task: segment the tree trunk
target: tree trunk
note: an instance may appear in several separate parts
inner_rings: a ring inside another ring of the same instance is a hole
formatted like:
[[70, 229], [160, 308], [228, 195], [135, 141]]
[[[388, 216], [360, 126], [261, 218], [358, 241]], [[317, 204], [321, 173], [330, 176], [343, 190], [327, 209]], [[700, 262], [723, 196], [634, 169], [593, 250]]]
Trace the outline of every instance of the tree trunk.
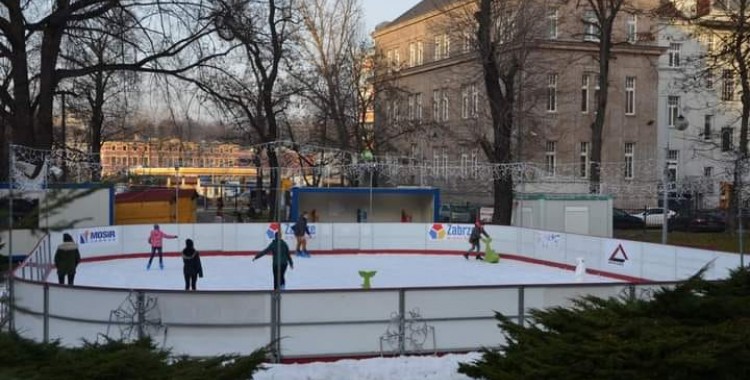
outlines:
[[599, 93], [598, 102], [596, 106], [596, 116], [594, 121], [591, 126], [591, 130], [592, 148], [590, 166], [590, 193], [598, 194], [601, 189], [601, 170], [603, 142], [603, 134], [605, 125], [607, 104], [608, 100], [608, 77], [610, 65], [611, 49], [611, 23], [605, 23], [602, 27], [601, 38], [599, 44], [599, 72], [598, 76], [599, 86]]

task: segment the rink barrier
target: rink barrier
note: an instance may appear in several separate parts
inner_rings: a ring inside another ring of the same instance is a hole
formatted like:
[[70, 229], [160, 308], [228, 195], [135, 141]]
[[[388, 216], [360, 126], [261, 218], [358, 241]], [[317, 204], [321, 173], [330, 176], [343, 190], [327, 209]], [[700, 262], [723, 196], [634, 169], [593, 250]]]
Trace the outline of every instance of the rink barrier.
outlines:
[[[486, 226], [501, 257], [573, 269], [576, 257], [585, 257], [589, 272], [618, 276], [629, 283], [542, 284], [520, 285], [398, 288], [289, 290], [277, 294], [270, 290], [185, 292], [174, 290], [110, 288], [83, 286], [67, 287], [44, 281], [51, 270], [52, 248], [61, 242], [61, 233], [54, 233], [41, 242], [23, 265], [14, 271], [13, 312], [14, 330], [25, 337], [40, 341], [59, 340], [63, 346], [79, 346], [83, 340], [95, 341], [103, 336], [128, 340], [148, 336], [176, 355], [207, 356], [228, 353], [247, 354], [275, 340], [276, 359], [297, 361], [404, 354], [462, 352], [501, 345], [504, 339], [494, 316], [496, 311], [525, 324], [532, 309], [571, 305], [572, 298], [588, 295], [603, 297], [649, 298], [656, 290], [692, 275], [709, 261], [714, 263], [707, 273], [709, 279], [720, 278], [740, 264], [738, 256], [719, 252], [497, 226]], [[429, 233], [448, 229], [461, 234], [467, 225], [381, 224], [314, 224], [314, 238], [307, 244], [314, 255], [360, 252], [458, 254], [469, 248], [465, 238]], [[180, 235], [180, 240], [165, 240], [165, 249], [176, 253], [183, 239], [193, 238], [199, 250], [208, 254], [246, 255], [264, 248], [273, 234], [270, 224], [161, 225], [164, 232]], [[74, 235], [85, 261], [146, 257], [149, 226], [116, 226], [65, 231]], [[612, 246], [625, 252], [626, 259], [612, 261]]]

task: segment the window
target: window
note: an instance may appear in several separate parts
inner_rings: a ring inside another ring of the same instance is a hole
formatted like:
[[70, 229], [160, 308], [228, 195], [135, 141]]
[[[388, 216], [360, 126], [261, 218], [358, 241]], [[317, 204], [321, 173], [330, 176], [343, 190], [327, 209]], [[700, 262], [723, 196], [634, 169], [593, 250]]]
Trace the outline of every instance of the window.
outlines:
[[581, 113], [588, 113], [589, 109], [589, 95], [590, 73], [584, 73], [582, 77], [581, 90]]
[[411, 121], [415, 120], [415, 96], [413, 95], [409, 95], [407, 101], [407, 116], [409, 121]]
[[462, 49], [464, 53], [467, 53], [473, 50], [473, 45], [474, 45], [473, 41], [473, 37], [471, 33], [464, 33], [463, 38], [463, 49]]
[[476, 83], [471, 84], [471, 115], [472, 117], [476, 117], [478, 116], [479, 104], [479, 92], [478, 87]]
[[714, 115], [705, 115], [704, 118], [704, 127], [702, 135], [704, 140], [711, 140], [711, 138], [713, 123]]
[[393, 101], [392, 109], [393, 113], [392, 118], [395, 123], [398, 123], [400, 120], [400, 114], [399, 105], [400, 101], [398, 99]]
[[449, 102], [448, 93], [447, 89], [443, 89], [441, 93], [442, 97], [441, 98], [441, 111], [442, 121], [446, 123], [449, 119]]
[[547, 38], [552, 39], [557, 39], [558, 35], [558, 25], [559, 13], [558, 9], [553, 7], [547, 10]]
[[680, 64], [680, 59], [681, 43], [670, 43], [668, 51], [668, 67], [680, 67], [681, 63]]
[[676, 183], [679, 161], [679, 150], [668, 150], [667, 164], [668, 176], [669, 182]]
[[634, 179], [634, 149], [635, 143], [625, 143], [624, 148], [625, 161], [624, 174], [625, 179]]
[[394, 67], [396, 70], [400, 69], [401, 64], [400, 59], [400, 53], [398, 49], [396, 49], [395, 48], [393, 57], [394, 61]]
[[679, 106], [680, 100], [679, 96], [668, 96], [668, 127], [674, 127], [678, 116], [679, 116]]
[[713, 71], [711, 69], [707, 69], [704, 73], [704, 75], [705, 85], [707, 89], [713, 89], [715, 80]]
[[442, 58], [446, 58], [450, 57], [450, 37], [448, 34], [444, 34], [443, 37], [443, 43], [442, 48], [443, 46]]
[[545, 164], [546, 174], [549, 176], [554, 176], [556, 169], [556, 141], [547, 141], [545, 149]]
[[468, 154], [464, 153], [461, 154], [460, 163], [460, 173], [461, 177], [465, 177], [467, 175], [468, 171], [469, 162], [469, 158]]
[[392, 50], [388, 50], [386, 54], [386, 66], [390, 69], [392, 68], [394, 64], [393, 61], [393, 52]]
[[637, 14], [629, 14], [627, 18], [627, 43], [633, 43], [637, 42]]
[[415, 103], [416, 109], [415, 111], [416, 115], [416, 119], [418, 123], [421, 123], [423, 119], [423, 108], [422, 93], [419, 93], [415, 95]]
[[636, 78], [631, 76], [626, 76], [625, 81], [625, 115], [635, 115], [635, 100], [636, 82]]
[[558, 74], [548, 74], [547, 97], [547, 112], [557, 112], [557, 86]]
[[732, 70], [726, 69], [722, 71], [722, 91], [721, 100], [726, 101], [730, 101], [734, 100], [734, 83], [733, 74]]
[[583, 37], [584, 41], [598, 42], [600, 39], [600, 33], [599, 24], [596, 13], [592, 10], [587, 10], [584, 14], [583, 23], [584, 21], [584, 35]]
[[449, 162], [448, 151], [447, 147], [443, 147], [442, 150], [442, 176], [447, 179], [448, 173], [448, 166]]
[[588, 178], [589, 164], [589, 142], [580, 142], [580, 165], [579, 176], [583, 178]]
[[439, 36], [435, 36], [434, 41], [434, 52], [433, 50], [434, 56], [434, 61], [439, 61], [442, 57], [442, 36], [437, 35]]
[[416, 44], [412, 42], [409, 46], [409, 67], [413, 67], [416, 66], [417, 57], [416, 50]]
[[476, 149], [472, 151], [471, 156], [471, 174], [473, 178], [474, 178], [478, 177], [479, 173], [478, 156], [478, 149], [477, 151]]
[[424, 61], [423, 62], [424, 54], [424, 49], [423, 42], [418, 40], [417, 45], [417, 51], [416, 64], [418, 65], [422, 65]]
[[462, 110], [461, 114], [463, 119], [467, 119], [469, 118], [470, 108], [470, 86], [467, 85], [462, 88]]
[[440, 90], [433, 90], [433, 100], [432, 104], [433, 112], [433, 121], [435, 122], [439, 122], [440, 120]]
[[722, 140], [721, 141], [721, 151], [726, 152], [732, 151], [733, 147], [733, 129], [730, 127], [724, 127], [721, 131]]
[[713, 175], [713, 167], [704, 167], [704, 179], [705, 189], [707, 194], [713, 194], [714, 192]]

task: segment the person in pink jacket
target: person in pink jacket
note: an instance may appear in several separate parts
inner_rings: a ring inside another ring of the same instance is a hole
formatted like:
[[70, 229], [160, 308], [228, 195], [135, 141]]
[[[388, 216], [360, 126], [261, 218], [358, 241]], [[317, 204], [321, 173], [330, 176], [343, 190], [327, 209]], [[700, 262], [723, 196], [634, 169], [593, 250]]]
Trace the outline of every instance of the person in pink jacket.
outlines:
[[151, 246], [151, 255], [147, 265], [147, 270], [150, 270], [151, 265], [157, 250], [159, 255], [159, 263], [160, 269], [164, 269], [162, 256], [163, 254], [163, 238], [171, 239], [175, 239], [179, 236], [175, 235], [171, 235], [167, 234], [160, 230], [159, 224], [155, 224], [153, 229], [150, 233], [148, 240], [148, 242]]

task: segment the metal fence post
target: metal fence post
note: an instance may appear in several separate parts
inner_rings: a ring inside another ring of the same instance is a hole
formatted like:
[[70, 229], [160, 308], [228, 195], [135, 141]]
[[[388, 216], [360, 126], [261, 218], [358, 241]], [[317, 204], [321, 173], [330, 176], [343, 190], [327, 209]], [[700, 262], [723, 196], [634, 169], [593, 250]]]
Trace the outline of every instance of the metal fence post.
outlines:
[[518, 321], [519, 325], [523, 327], [525, 324], [525, 286], [519, 286], [518, 291]]
[[145, 338], [144, 324], [145, 322], [145, 296], [143, 291], [137, 291], [136, 303], [137, 313], [137, 336], [139, 340]]
[[43, 290], [43, 342], [48, 344], [49, 340], [49, 284], [45, 282]]
[[399, 351], [399, 355], [405, 355], [405, 290], [400, 288], [399, 293], [399, 332], [398, 339]]

